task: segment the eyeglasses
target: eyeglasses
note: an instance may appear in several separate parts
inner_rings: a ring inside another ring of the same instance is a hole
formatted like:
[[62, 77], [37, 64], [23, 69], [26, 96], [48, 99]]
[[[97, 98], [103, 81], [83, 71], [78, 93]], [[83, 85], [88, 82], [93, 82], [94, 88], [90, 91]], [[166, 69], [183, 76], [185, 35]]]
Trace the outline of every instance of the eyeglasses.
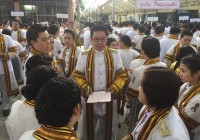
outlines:
[[100, 42], [104, 42], [108, 39], [104, 38], [99, 39], [97, 38], [93, 38], [95, 39], [91, 39], [96, 43], [100, 41]]

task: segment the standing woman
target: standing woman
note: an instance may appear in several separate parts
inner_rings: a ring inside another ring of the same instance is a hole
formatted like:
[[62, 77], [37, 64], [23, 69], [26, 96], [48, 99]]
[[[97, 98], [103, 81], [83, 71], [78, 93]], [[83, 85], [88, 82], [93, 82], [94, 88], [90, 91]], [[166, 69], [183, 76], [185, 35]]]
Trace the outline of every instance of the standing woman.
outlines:
[[200, 89], [200, 55], [196, 54], [192, 54], [182, 59], [180, 65], [180, 72], [179, 76], [183, 83], [185, 83], [181, 86], [180, 91], [180, 93], [178, 101], [178, 104], [179, 114], [182, 119], [187, 127], [190, 133], [191, 140], [199, 140], [200, 136]]
[[174, 105], [178, 98], [178, 95], [180, 84], [178, 77], [173, 71], [167, 68], [161, 67], [150, 67], [145, 70], [143, 77], [141, 81], [141, 86], [138, 87], [139, 93], [139, 101], [144, 104], [143, 108], [141, 110], [139, 115], [137, 124], [132, 133], [123, 138], [122, 140], [189, 140], [189, 135], [187, 129], [185, 125], [179, 116], [178, 112]]
[[119, 51], [122, 61], [123, 65], [124, 66], [126, 70], [130, 68], [130, 65], [133, 60], [139, 57], [140, 54], [136, 51], [132, 49], [131, 48], [132, 45], [130, 37], [126, 35], [125, 35], [121, 37], [119, 43], [120, 48]]
[[107, 38], [106, 46], [112, 49], [119, 49], [117, 40], [113, 38]]

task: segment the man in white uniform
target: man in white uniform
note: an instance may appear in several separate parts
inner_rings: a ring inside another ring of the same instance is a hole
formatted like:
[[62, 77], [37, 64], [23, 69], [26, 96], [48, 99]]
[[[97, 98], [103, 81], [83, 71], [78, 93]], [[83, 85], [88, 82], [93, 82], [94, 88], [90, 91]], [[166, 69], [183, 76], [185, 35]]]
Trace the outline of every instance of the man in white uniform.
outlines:
[[128, 35], [131, 39], [133, 42], [133, 37], [137, 35], [138, 35], [137, 29], [139, 25], [140, 24], [136, 23], [133, 25], [133, 30], [129, 31], [128, 31], [126, 35]]
[[168, 66], [169, 66], [174, 62], [179, 51], [180, 47], [192, 47], [197, 53], [197, 50], [191, 45], [192, 37], [193, 39], [193, 34], [190, 32], [186, 30], [187, 31], [183, 31], [180, 36], [180, 41], [175, 45], [171, 47], [170, 48], [167, 52], [165, 56], [165, 62], [167, 65]]
[[86, 30], [83, 35], [84, 43], [84, 50], [88, 50], [88, 49], [91, 44], [90, 35], [91, 29], [94, 25], [94, 23], [88, 23], [89, 27], [89, 30]]
[[58, 57], [60, 53], [63, 48], [63, 46], [60, 40], [59, 35], [59, 29], [57, 25], [50, 25], [48, 29], [48, 33], [52, 35], [53, 35], [54, 41], [54, 55], [56, 59]]
[[[118, 52], [116, 50], [112, 50], [106, 47], [106, 41], [108, 34], [105, 26], [97, 25], [92, 28], [91, 33], [91, 39], [93, 48], [88, 51], [81, 53], [78, 59], [77, 65], [74, 72], [72, 73], [72, 77], [81, 89], [83, 98], [82, 103], [83, 111], [82, 116], [83, 114], [83, 127], [81, 131], [81, 140], [116, 140], [117, 138], [117, 107], [116, 97], [117, 97], [119, 92], [122, 88], [127, 80], [127, 76]], [[88, 97], [92, 90], [93, 92], [102, 91], [107, 91], [111, 92], [112, 99], [111, 102], [105, 103], [98, 103], [90, 104], [86, 103]], [[99, 122], [99, 128], [98, 124]]]
[[164, 34], [165, 26], [163, 25], [160, 25], [156, 26], [156, 27], [154, 31], [154, 34], [151, 36], [153, 36], [159, 40], [160, 41], [162, 39], [166, 39], [166, 36]]
[[138, 35], [137, 35], [133, 37], [133, 42], [132, 40], [134, 48], [139, 52], [141, 51], [141, 44], [143, 39], [146, 35], [145, 34], [145, 27], [143, 26], [139, 26], [138, 29]]
[[133, 129], [137, 119], [137, 117], [142, 106], [137, 97], [138, 97], [138, 87], [140, 86], [143, 74], [146, 68], [154, 66], [159, 66], [166, 67], [165, 63], [160, 62], [158, 58], [160, 53], [160, 44], [158, 40], [158, 39], [155, 38], [150, 36], [146, 36], [148, 37], [145, 37], [141, 45], [142, 47], [142, 51], [141, 53], [144, 59], [146, 60], [144, 64], [133, 71], [133, 75], [131, 81], [129, 85], [129, 89], [128, 94], [130, 96], [132, 96], [133, 100], [131, 101], [133, 101], [131, 109], [130, 118], [129, 131], [130, 133]]
[[170, 29], [170, 33], [168, 37], [168, 38], [160, 40], [160, 47], [161, 51], [160, 52], [160, 61], [163, 62], [164, 62], [164, 59], [166, 54], [169, 49], [169, 48], [178, 43], [178, 38], [180, 33], [180, 29], [177, 27], [175, 26]]
[[15, 47], [14, 42], [13, 42], [11, 37], [9, 36], [0, 34], [0, 91], [2, 94], [2, 103], [3, 115], [4, 117], [8, 116], [10, 111], [9, 110], [10, 107], [9, 102], [9, 98], [10, 96], [19, 94], [19, 91], [17, 83], [15, 78], [14, 71], [12, 66], [11, 59], [15, 58], [17, 54], [17, 47]]
[[66, 29], [64, 33], [64, 36], [65, 48], [62, 49], [60, 55], [58, 56], [57, 65], [58, 70], [61, 75], [65, 77], [69, 77], [73, 71], [76, 66], [77, 61], [80, 53], [81, 53], [81, 49], [79, 47], [75, 46], [75, 33], [73, 31]]
[[26, 32], [23, 30], [19, 29], [20, 25], [20, 21], [18, 20], [14, 20], [12, 23], [12, 35], [11, 36], [13, 40], [17, 41], [22, 44], [23, 47], [26, 47]]

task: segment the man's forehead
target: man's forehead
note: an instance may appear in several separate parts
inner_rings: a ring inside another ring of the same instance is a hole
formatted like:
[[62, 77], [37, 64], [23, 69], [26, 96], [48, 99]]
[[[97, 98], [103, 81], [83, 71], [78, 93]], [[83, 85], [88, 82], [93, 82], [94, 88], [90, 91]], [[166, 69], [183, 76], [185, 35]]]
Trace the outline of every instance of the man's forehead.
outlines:
[[106, 37], [106, 33], [103, 31], [94, 31], [93, 37]]
[[39, 35], [39, 37], [49, 37], [49, 35], [47, 31], [43, 31], [45, 32], [40, 32]]

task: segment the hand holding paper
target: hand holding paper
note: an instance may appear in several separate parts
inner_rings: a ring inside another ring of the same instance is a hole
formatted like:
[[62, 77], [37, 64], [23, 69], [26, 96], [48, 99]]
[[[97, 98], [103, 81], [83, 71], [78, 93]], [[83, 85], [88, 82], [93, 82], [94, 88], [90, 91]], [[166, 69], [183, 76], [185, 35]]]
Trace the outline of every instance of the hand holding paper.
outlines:
[[93, 103], [106, 102], [110, 102], [111, 100], [111, 92], [101, 91], [97, 91], [99, 92], [92, 92], [89, 96], [87, 102], [88, 103]]

